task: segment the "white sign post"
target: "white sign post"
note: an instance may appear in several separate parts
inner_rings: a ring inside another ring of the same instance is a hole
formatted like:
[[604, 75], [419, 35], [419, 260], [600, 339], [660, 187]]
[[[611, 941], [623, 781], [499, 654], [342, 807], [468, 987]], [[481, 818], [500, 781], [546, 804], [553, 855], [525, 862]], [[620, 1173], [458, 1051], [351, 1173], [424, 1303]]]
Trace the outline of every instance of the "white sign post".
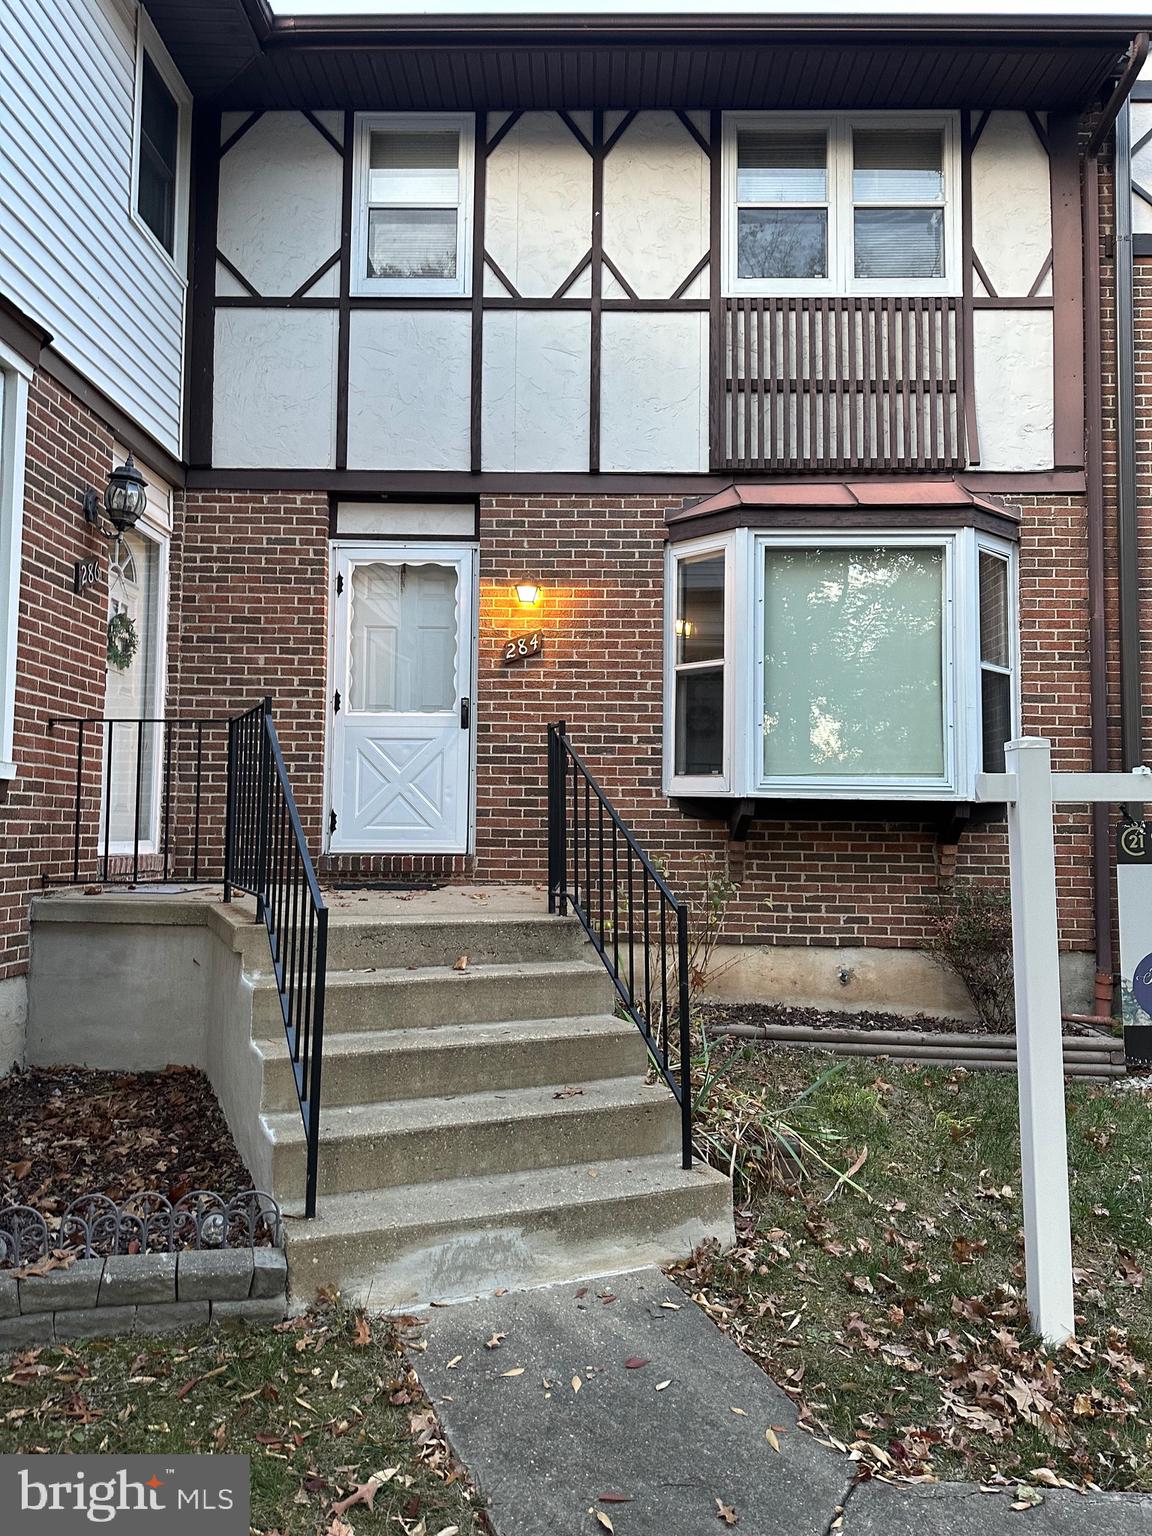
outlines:
[[1006, 772], [1016, 778], [1016, 800], [1008, 805], [1018, 1080], [1028, 1308], [1033, 1328], [1049, 1345], [1060, 1346], [1075, 1332], [1063, 1061], [1050, 743], [1042, 739], [1022, 739], [1008, 743], [1005, 753]]
[[977, 775], [977, 800], [1008, 804], [1018, 1077], [1028, 1309], [1032, 1327], [1051, 1346], [1059, 1346], [1074, 1334], [1074, 1316], [1054, 844], [1053, 803], [1136, 802], [1147, 797], [1147, 769], [1137, 769], [1131, 774], [1051, 774], [1051, 744], [1045, 739], [1024, 738], [1007, 743], [1005, 773]]

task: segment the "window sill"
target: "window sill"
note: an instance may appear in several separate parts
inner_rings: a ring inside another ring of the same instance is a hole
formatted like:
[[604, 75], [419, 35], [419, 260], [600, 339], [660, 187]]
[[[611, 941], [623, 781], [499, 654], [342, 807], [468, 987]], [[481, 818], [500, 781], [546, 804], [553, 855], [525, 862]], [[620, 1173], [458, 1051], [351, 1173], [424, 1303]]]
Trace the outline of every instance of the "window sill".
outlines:
[[0, 781], [13, 780], [18, 776], [18, 768], [15, 762], [3, 760], [0, 760]]

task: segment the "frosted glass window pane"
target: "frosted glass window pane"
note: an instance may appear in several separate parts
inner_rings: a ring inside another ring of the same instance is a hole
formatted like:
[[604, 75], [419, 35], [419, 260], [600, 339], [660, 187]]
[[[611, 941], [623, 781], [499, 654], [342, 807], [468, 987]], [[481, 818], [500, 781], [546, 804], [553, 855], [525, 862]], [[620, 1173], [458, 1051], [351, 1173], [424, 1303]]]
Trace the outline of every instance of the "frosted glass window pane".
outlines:
[[855, 201], [876, 203], [932, 201], [943, 198], [942, 135], [936, 130], [866, 129], [853, 131], [853, 196]]
[[737, 202], [742, 203], [800, 203], [825, 201], [827, 194], [827, 141], [824, 131], [741, 129], [737, 135]]
[[450, 711], [456, 707], [457, 597], [457, 571], [455, 566], [377, 563], [354, 566], [351, 583], [349, 707], [351, 711], [416, 713]]
[[723, 771], [723, 667], [681, 672], [676, 679], [675, 721], [675, 774], [680, 775], [721, 775]]
[[738, 277], [743, 278], [822, 278], [827, 276], [827, 213], [821, 209], [755, 209], [741, 208], [738, 213], [737, 249], [738, 253]]
[[724, 555], [716, 554], [681, 561], [678, 566], [676, 625], [676, 659], [678, 664], [722, 659], [724, 654]]
[[457, 203], [459, 196], [459, 134], [455, 131], [405, 132], [404, 131], [373, 131], [370, 136], [369, 171], [369, 201], [399, 203]]
[[942, 208], [900, 209], [857, 209], [854, 218], [855, 250], [855, 275], [859, 278], [936, 278], [944, 276], [944, 216]]
[[388, 208], [371, 210], [369, 214], [368, 257], [368, 276], [376, 278], [455, 278], [457, 271], [457, 209], [410, 209]]
[[943, 551], [923, 548], [878, 547], [869, 549], [766, 549], [764, 572], [764, 771], [768, 777], [942, 777], [945, 769], [942, 605]]
[[979, 556], [980, 661], [1003, 667], [1010, 666], [1008, 591], [1008, 563], [1004, 559], [982, 551]]

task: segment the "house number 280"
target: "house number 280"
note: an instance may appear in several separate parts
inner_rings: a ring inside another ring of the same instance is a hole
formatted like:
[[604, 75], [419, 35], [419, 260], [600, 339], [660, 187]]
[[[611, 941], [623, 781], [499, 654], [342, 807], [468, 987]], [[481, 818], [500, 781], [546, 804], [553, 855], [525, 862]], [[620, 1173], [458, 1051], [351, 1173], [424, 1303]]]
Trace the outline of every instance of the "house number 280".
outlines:
[[503, 645], [503, 663], [508, 664], [523, 660], [542, 651], [542, 636], [538, 630], [528, 634], [509, 638]]

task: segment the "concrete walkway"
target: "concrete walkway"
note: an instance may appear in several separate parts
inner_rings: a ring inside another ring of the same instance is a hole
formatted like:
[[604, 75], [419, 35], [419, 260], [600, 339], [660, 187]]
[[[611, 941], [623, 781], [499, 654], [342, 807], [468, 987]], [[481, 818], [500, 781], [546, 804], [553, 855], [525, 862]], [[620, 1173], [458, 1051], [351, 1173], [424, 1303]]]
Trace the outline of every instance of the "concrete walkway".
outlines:
[[[743, 1536], [918, 1536], [985, 1536], [1024, 1523], [1024, 1536], [1152, 1536], [1152, 1498], [1047, 1492], [1043, 1503], [1024, 1514], [1011, 1513], [1007, 1496], [983, 1494], [968, 1484], [898, 1487], [869, 1483], [853, 1488], [855, 1465], [797, 1429], [792, 1402], [686, 1296], [653, 1268], [590, 1283], [523, 1292], [428, 1313], [425, 1351], [413, 1360], [452, 1444], [484, 1494], [497, 1536], [574, 1536], [613, 1529], [616, 1536], [714, 1536], [728, 1528]], [[627, 1496], [627, 1502], [602, 1500], [605, 1493]], [[596, 1520], [594, 1509], [608, 1518], [611, 1528]]]

